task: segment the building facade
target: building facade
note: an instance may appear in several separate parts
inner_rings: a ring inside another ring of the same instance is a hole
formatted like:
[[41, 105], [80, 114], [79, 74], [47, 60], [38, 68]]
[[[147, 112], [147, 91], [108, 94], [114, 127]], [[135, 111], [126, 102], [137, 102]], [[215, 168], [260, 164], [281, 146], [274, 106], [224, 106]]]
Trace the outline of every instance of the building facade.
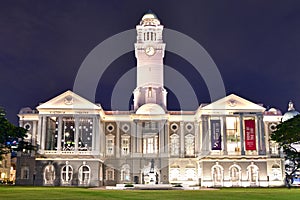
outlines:
[[270, 134], [281, 120], [282, 115], [279, 110], [273, 108], [267, 111], [263, 106], [249, 101], [234, 94], [229, 95], [209, 104], [201, 104], [196, 111], [167, 111], [167, 92], [164, 87], [163, 74], [163, 61], [165, 50], [165, 44], [162, 37], [163, 27], [157, 17], [152, 13], [146, 13], [137, 27], [137, 40], [135, 44], [135, 56], [137, 60], [137, 86], [133, 92], [134, 100], [132, 111], [109, 111], [103, 110], [100, 104], [96, 104], [89, 101], [71, 91], [67, 91], [38, 106], [35, 111], [27, 107], [20, 110], [19, 117], [20, 126], [28, 129], [28, 139], [37, 146], [37, 151], [19, 154], [17, 161], [17, 175], [16, 183], [20, 185], [69, 186], [79, 186], [94, 187], [106, 185], [115, 185], [120, 183], [156, 184], [180, 183], [190, 185], [200, 185], [206, 187], [224, 187], [279, 186], [284, 184], [284, 163], [276, 143], [269, 140]]

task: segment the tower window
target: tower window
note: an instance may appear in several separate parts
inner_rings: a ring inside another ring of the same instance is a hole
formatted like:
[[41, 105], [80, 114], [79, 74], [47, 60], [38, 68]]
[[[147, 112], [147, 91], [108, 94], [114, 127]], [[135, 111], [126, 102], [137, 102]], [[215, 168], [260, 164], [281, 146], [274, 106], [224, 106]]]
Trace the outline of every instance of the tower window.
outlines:
[[152, 87], [149, 87], [148, 90], [148, 97], [150, 97], [151, 99], [152, 95]]

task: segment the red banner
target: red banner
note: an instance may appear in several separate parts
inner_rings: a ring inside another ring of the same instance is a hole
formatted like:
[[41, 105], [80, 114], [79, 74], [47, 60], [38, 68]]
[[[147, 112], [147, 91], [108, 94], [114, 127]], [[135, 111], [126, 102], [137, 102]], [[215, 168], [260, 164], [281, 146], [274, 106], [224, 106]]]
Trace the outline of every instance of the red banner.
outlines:
[[245, 125], [245, 146], [246, 150], [256, 150], [256, 144], [255, 127], [255, 120], [246, 120], [244, 121]]

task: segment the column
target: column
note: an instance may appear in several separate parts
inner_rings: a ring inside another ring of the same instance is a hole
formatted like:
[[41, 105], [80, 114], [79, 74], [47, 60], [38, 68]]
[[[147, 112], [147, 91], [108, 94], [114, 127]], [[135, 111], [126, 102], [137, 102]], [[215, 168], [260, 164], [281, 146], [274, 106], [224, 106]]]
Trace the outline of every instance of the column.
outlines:
[[244, 139], [244, 131], [243, 126], [244, 122], [243, 118], [243, 114], [242, 113], [239, 115], [240, 121], [240, 132], [241, 146], [241, 155], [245, 155]]
[[209, 148], [210, 146], [209, 130], [208, 125], [208, 117], [206, 116], [202, 116], [202, 129], [203, 133], [202, 138], [202, 154], [204, 155], [208, 155], [210, 150]]
[[164, 140], [165, 138], [164, 143], [164, 152], [167, 153], [169, 152], [169, 123], [166, 121], [164, 121]]
[[223, 147], [224, 145], [223, 149], [224, 147], [223, 151], [223, 155], [227, 155], [228, 154], [227, 149], [227, 133], [226, 129], [227, 131], [226, 124], [226, 117], [224, 116], [222, 117], [223, 127], [223, 131], [222, 129], [223, 135]]
[[184, 157], [185, 150], [184, 145], [185, 147], [184, 136], [184, 122], [181, 121], [180, 124], [180, 157]]
[[120, 156], [120, 123], [118, 122], [116, 122], [116, 149], [115, 147], [116, 151], [116, 158], [119, 158]]
[[194, 128], [195, 132], [195, 155], [198, 155], [200, 151], [199, 152], [200, 140], [199, 126], [198, 122], [195, 122], [194, 124], [195, 130]]
[[137, 125], [137, 121], [135, 120], [134, 119], [132, 123], [131, 121], [131, 153], [136, 153], [136, 139]]
[[260, 141], [259, 146], [259, 155], [265, 155], [266, 153], [265, 137], [265, 131], [264, 127], [263, 118], [262, 114], [259, 114], [257, 115], [259, 127], [259, 143]]
[[79, 122], [80, 124], [79, 120], [79, 116], [75, 116], [75, 136], [74, 140], [75, 144], [75, 152], [78, 152], [78, 148], [79, 138]]
[[100, 121], [99, 127], [100, 143], [100, 151], [102, 155], [105, 155], [106, 145], [105, 147], [106, 142], [105, 131], [104, 122], [101, 123]]
[[261, 132], [260, 122], [258, 114], [256, 114], [255, 119], [256, 133], [257, 149], [258, 155], [262, 155], [260, 154], [261, 150], [261, 134], [260, 130]]
[[143, 148], [142, 145], [143, 144], [142, 141], [143, 138], [141, 137], [143, 137], [142, 132], [142, 122], [138, 121], [137, 124], [136, 140], [136, 145], [137, 153], [141, 153], [143, 152], [142, 149]]
[[44, 153], [45, 148], [46, 136], [46, 130], [47, 116], [43, 116], [42, 119], [42, 129], [41, 144], [41, 153]]
[[19, 127], [23, 127], [24, 125], [23, 116], [19, 121]]
[[42, 116], [39, 115], [38, 118], [38, 124], [37, 139], [36, 143], [39, 147], [37, 148], [40, 149], [41, 142], [42, 128]]
[[36, 134], [37, 130], [37, 121], [33, 121], [32, 134], [32, 142], [31, 140], [32, 145], [36, 145], [36, 141], [37, 133]]
[[159, 134], [158, 132], [159, 138], [159, 153], [164, 153], [164, 146], [165, 148], [164, 142], [165, 144], [164, 139], [165, 139], [164, 136], [164, 125], [163, 121], [156, 122], [158, 123]]
[[59, 116], [58, 119], [58, 134], [57, 138], [58, 136], [57, 141], [57, 152], [60, 152], [62, 149], [61, 145], [62, 141], [61, 143], [62, 137], [62, 129], [63, 123], [62, 116]]
[[[101, 143], [96, 141], [98, 141], [97, 138], [98, 134], [99, 136], [99, 121], [97, 117], [95, 116], [91, 119], [93, 120], [93, 124], [92, 139], [92, 150], [94, 153], [92, 154], [97, 153], [99, 153], [100, 147], [99, 149], [100, 144]], [[96, 151], [98, 152], [95, 152]]]
[[[36, 141], [37, 133], [36, 134], [37, 130], [37, 121], [32, 121], [32, 133], [31, 144], [35, 146], [37, 145]], [[36, 151], [31, 151], [31, 155], [34, 156], [35, 152]]]

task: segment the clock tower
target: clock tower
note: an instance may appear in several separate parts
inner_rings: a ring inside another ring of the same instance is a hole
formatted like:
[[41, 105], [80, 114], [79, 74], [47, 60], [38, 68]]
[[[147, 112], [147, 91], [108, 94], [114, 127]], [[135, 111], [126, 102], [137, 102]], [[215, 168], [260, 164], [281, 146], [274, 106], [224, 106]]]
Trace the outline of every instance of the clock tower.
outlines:
[[134, 110], [136, 110], [141, 106], [148, 103], [153, 103], [159, 105], [166, 110], [167, 105], [166, 104], [167, 92], [163, 86], [163, 61], [165, 49], [165, 43], [163, 43], [162, 36], [163, 27], [155, 14], [151, 12], [149, 12], [142, 17], [139, 25], [136, 26], [137, 34], [137, 40], [135, 44], [135, 56], [137, 60], [137, 86], [133, 93], [134, 95]]

